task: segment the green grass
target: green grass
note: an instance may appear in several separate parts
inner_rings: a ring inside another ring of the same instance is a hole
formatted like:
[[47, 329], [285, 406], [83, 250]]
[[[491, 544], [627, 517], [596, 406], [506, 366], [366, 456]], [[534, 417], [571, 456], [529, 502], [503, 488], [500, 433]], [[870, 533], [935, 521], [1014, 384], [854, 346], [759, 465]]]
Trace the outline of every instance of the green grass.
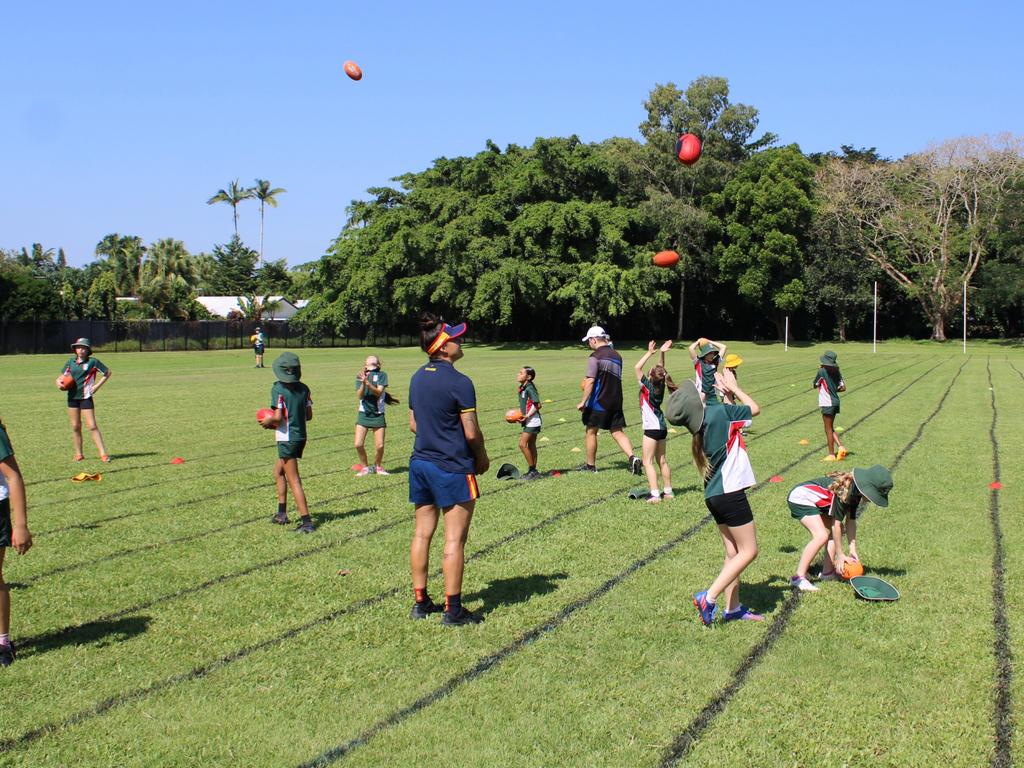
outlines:
[[[821, 422], [810, 385], [821, 349], [739, 344], [742, 384], [763, 408], [747, 441], [760, 484], [750, 492], [762, 553], [745, 575], [743, 601], [768, 615], [768, 622], [702, 628], [689, 601], [721, 565], [721, 541], [707, 518], [684, 433], [669, 440], [677, 499], [655, 507], [626, 499], [638, 484], [608, 435], [600, 438], [598, 475], [569, 474], [526, 485], [485, 478], [467, 549], [465, 600], [487, 616], [482, 626], [452, 630], [408, 619], [410, 517], [405, 472], [411, 447], [405, 408], [408, 379], [424, 358], [418, 350], [383, 350], [384, 366], [403, 405], [390, 411], [386, 461], [392, 477], [352, 477], [353, 374], [368, 350], [300, 350], [316, 413], [301, 471], [319, 531], [307, 538], [268, 524], [274, 508], [272, 436], [253, 423], [274, 379], [243, 351], [101, 354], [115, 375], [97, 398], [98, 416], [115, 463], [100, 465], [87, 441], [85, 466], [73, 463], [63, 398], [51, 385], [63, 356], [3, 357], [5, 395], [1, 409], [27, 481], [35, 547], [25, 558], [8, 553], [3, 573], [13, 586], [13, 633], [24, 649], [15, 665], [0, 672], [0, 766], [299, 766], [331, 753], [338, 765], [656, 766], [672, 762], [703, 766], [978, 766], [996, 759], [992, 501], [998, 501], [1003, 540], [1010, 653], [1024, 644], [1023, 418], [1024, 350], [996, 345], [944, 346], [898, 343], [841, 346], [838, 355], [849, 387], [838, 419], [852, 454], [845, 466], [897, 463], [889, 510], [869, 508], [858, 538], [867, 569], [890, 580], [903, 592], [897, 604], [865, 604], [842, 583], [796, 598], [786, 585], [806, 538], [784, 504], [789, 487], [825, 471]], [[502, 414], [515, 403], [517, 368], [532, 364], [545, 407], [540, 469], [569, 469], [581, 463], [582, 433], [575, 407], [587, 351], [582, 347], [501, 348], [470, 346], [459, 368], [474, 378], [492, 466], [524, 462]], [[1002, 491], [993, 494], [993, 399]], [[628, 433], [639, 442], [638, 409], [628, 384]], [[669, 370], [684, 379], [689, 369], [684, 349], [670, 353]], [[101, 483], [71, 484], [68, 478], [82, 469], [104, 473]], [[1011, 708], [1024, 696], [1024, 682], [1014, 675], [1008, 686]], [[1019, 738], [1004, 756], [1024, 760]], [[622, 348], [628, 372], [640, 351]], [[431, 570], [441, 567], [438, 535]]]

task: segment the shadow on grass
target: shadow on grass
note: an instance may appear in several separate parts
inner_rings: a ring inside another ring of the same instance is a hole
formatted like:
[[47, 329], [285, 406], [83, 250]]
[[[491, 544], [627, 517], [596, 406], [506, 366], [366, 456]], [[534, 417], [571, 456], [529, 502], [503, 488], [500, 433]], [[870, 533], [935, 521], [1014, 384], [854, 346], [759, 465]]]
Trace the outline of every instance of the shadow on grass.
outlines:
[[484, 589], [464, 597], [465, 602], [480, 599], [484, 604], [474, 612], [484, 616], [499, 607], [524, 602], [534, 596], [548, 594], [558, 588], [558, 582], [568, 577], [567, 573], [560, 572], [551, 574], [538, 574], [494, 580]]
[[[376, 507], [365, 507], [339, 512], [326, 511], [311, 513], [317, 525], [357, 517], [366, 514], [378, 511]], [[315, 504], [310, 504], [310, 508], [315, 508]]]
[[139, 457], [153, 456], [158, 455], [156, 452], [136, 452], [132, 453], [116, 453], [110, 454], [110, 458], [119, 460], [124, 459]]
[[896, 568], [872, 565], [865, 568], [865, 574], [869, 575], [895, 577], [898, 576], [905, 576], [907, 572], [905, 568]]
[[792, 590], [787, 581], [778, 577], [772, 577], [760, 582], [741, 582], [740, 591], [741, 602], [756, 612], [766, 614], [773, 612], [785, 599]]
[[790, 545], [785, 545], [780, 547], [778, 551], [782, 553], [790, 554], [800, 551], [797, 547]]
[[56, 650], [69, 646], [88, 645], [99, 648], [126, 641], [147, 631], [152, 618], [148, 616], [133, 616], [114, 620], [101, 620], [88, 622], [71, 629], [43, 634], [20, 644], [18, 648], [19, 655], [29, 656]]

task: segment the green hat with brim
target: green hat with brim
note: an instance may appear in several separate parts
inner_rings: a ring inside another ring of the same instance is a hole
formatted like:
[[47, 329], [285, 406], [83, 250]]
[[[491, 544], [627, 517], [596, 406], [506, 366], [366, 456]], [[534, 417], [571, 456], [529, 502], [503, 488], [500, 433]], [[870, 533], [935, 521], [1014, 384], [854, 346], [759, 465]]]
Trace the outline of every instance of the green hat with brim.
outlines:
[[877, 506], [883, 508], [888, 506], [888, 496], [893, 486], [893, 480], [890, 471], [880, 465], [875, 465], [868, 468], [853, 468], [853, 474], [854, 482], [859, 493]]
[[704, 405], [693, 381], [687, 379], [671, 394], [664, 410], [667, 421], [676, 426], [683, 426], [692, 434], [698, 433], [703, 423], [704, 417]]
[[300, 381], [301, 377], [301, 366], [298, 356], [290, 352], [284, 352], [272, 363], [272, 369], [278, 380], [284, 383], [294, 383]]
[[698, 353], [698, 357], [703, 357], [711, 353], [718, 354], [718, 349], [713, 345], [709, 343], [699, 348]]
[[521, 477], [521, 472], [515, 465], [508, 463], [503, 463], [497, 471], [496, 476], [498, 480], [519, 480]]
[[820, 356], [819, 361], [822, 365], [837, 366], [837, 354], [833, 351], [827, 351]]
[[91, 352], [91, 348], [92, 348], [90, 339], [83, 337], [79, 337], [71, 346], [72, 350], [78, 347], [84, 347]]

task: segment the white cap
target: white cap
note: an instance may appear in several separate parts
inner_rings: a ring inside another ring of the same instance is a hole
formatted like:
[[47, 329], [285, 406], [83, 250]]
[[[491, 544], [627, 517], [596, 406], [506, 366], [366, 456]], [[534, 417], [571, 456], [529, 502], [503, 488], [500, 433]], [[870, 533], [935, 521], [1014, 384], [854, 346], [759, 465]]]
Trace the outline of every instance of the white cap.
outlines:
[[602, 327], [596, 325], [589, 328], [586, 334], [581, 341], [586, 342], [593, 338], [609, 339], [608, 335]]

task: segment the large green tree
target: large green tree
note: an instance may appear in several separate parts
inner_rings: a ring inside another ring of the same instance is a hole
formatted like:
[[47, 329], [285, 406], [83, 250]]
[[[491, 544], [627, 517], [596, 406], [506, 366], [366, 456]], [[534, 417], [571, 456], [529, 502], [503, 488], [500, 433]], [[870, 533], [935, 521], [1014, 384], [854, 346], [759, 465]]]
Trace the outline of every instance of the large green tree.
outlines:
[[249, 295], [255, 291], [256, 281], [256, 265], [258, 254], [242, 242], [236, 234], [227, 245], [218, 245], [214, 247], [212, 255], [213, 261], [213, 273], [210, 277], [208, 287], [214, 295]]
[[97, 256], [106, 258], [106, 266], [112, 273], [118, 294], [124, 297], [137, 296], [142, 263], [145, 253], [145, 248], [139, 236], [123, 236], [117, 233], [112, 233], [105, 236], [97, 245], [95, 251]]

